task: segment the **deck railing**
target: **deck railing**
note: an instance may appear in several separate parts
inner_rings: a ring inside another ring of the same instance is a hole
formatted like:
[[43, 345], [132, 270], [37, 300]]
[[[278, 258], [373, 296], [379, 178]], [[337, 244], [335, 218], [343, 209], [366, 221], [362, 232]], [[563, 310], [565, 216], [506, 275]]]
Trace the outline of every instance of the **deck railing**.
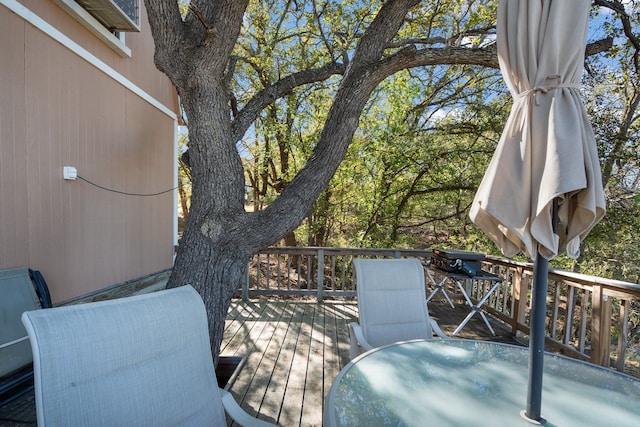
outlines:
[[[568, 355], [639, 376], [640, 372], [639, 356], [632, 354], [633, 337], [638, 340], [636, 324], [631, 327], [629, 314], [632, 308], [640, 306], [640, 285], [554, 269], [550, 269], [547, 302], [546, 343], [548, 347]], [[415, 257], [428, 266], [432, 254], [430, 250], [335, 248], [312, 247], [271, 247], [259, 252], [250, 263], [242, 290], [242, 298], [259, 295], [290, 295], [314, 297], [321, 301], [326, 298], [355, 297], [352, 263], [353, 257], [384, 258]], [[516, 336], [528, 337], [529, 323], [534, 264], [487, 256], [483, 262], [483, 269], [504, 278], [502, 282], [483, 307], [485, 311], [501, 321]], [[468, 280], [466, 286], [473, 299], [479, 297], [487, 283]], [[455, 289], [451, 286], [450, 295], [456, 296]]]

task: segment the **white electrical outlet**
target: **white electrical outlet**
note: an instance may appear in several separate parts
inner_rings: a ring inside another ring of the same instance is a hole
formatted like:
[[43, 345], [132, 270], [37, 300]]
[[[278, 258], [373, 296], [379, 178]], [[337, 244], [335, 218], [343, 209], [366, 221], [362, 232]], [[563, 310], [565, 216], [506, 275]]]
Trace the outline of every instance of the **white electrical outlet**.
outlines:
[[75, 167], [69, 166], [64, 166], [63, 169], [63, 178], [66, 180], [76, 180], [77, 178], [77, 170]]

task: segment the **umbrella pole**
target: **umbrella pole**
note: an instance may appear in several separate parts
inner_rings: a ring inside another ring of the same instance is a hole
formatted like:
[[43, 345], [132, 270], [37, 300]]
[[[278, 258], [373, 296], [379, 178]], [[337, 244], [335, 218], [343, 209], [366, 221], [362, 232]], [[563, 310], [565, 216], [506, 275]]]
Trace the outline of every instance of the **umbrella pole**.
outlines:
[[544, 347], [545, 337], [546, 303], [546, 297], [548, 285], [548, 260], [541, 256], [538, 251], [534, 264], [534, 280], [532, 292], [532, 302], [531, 325], [529, 347], [529, 378], [526, 410], [524, 416], [529, 420], [538, 423], [544, 422], [541, 415], [541, 403]]
[[[528, 420], [536, 424], [541, 424], [545, 422], [541, 415], [542, 386], [544, 354], [546, 313], [546, 301], [548, 286], [548, 260], [541, 255], [538, 250], [534, 263], [534, 277], [532, 293], [532, 306], [529, 351], [529, 375], [527, 403], [523, 416]], [[552, 202], [552, 228], [555, 234], [557, 229], [558, 215], [558, 198]]]

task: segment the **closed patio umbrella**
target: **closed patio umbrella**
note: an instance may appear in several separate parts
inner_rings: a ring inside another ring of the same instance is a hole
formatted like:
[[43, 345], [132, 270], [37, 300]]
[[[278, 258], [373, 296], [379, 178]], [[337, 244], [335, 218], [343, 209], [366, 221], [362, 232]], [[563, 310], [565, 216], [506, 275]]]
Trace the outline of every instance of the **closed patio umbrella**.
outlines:
[[530, 382], [525, 413], [528, 418], [539, 421], [541, 417], [542, 358], [544, 347], [548, 261], [562, 252], [575, 259], [579, 256], [581, 241], [605, 213], [604, 192], [595, 138], [579, 93], [585, 51], [590, 0], [500, 0], [497, 23], [497, 47], [501, 71], [514, 100], [513, 107], [495, 152], [477, 192], [469, 216], [501, 249], [504, 255], [510, 257], [522, 252], [535, 260], [530, 343]]

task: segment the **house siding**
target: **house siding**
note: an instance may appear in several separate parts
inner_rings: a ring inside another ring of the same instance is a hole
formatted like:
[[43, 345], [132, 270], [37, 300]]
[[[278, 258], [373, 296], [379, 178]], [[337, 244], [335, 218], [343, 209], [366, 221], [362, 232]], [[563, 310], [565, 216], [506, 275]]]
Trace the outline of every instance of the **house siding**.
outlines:
[[62, 166], [76, 166], [79, 176], [107, 188], [129, 193], [158, 193], [175, 187], [175, 151], [177, 98], [171, 82], [153, 65], [153, 43], [142, 7], [142, 32], [125, 35], [132, 57], [121, 57], [51, 0], [24, 1], [19, 3], [80, 47], [80, 54], [10, 10], [5, 0], [0, 9], [0, 199], [0, 268], [27, 266], [41, 271], [46, 279], [55, 303], [91, 293], [109, 286], [169, 268], [173, 263], [175, 196], [172, 191], [156, 196], [129, 196], [100, 189], [82, 180], [68, 181], [62, 178]]

